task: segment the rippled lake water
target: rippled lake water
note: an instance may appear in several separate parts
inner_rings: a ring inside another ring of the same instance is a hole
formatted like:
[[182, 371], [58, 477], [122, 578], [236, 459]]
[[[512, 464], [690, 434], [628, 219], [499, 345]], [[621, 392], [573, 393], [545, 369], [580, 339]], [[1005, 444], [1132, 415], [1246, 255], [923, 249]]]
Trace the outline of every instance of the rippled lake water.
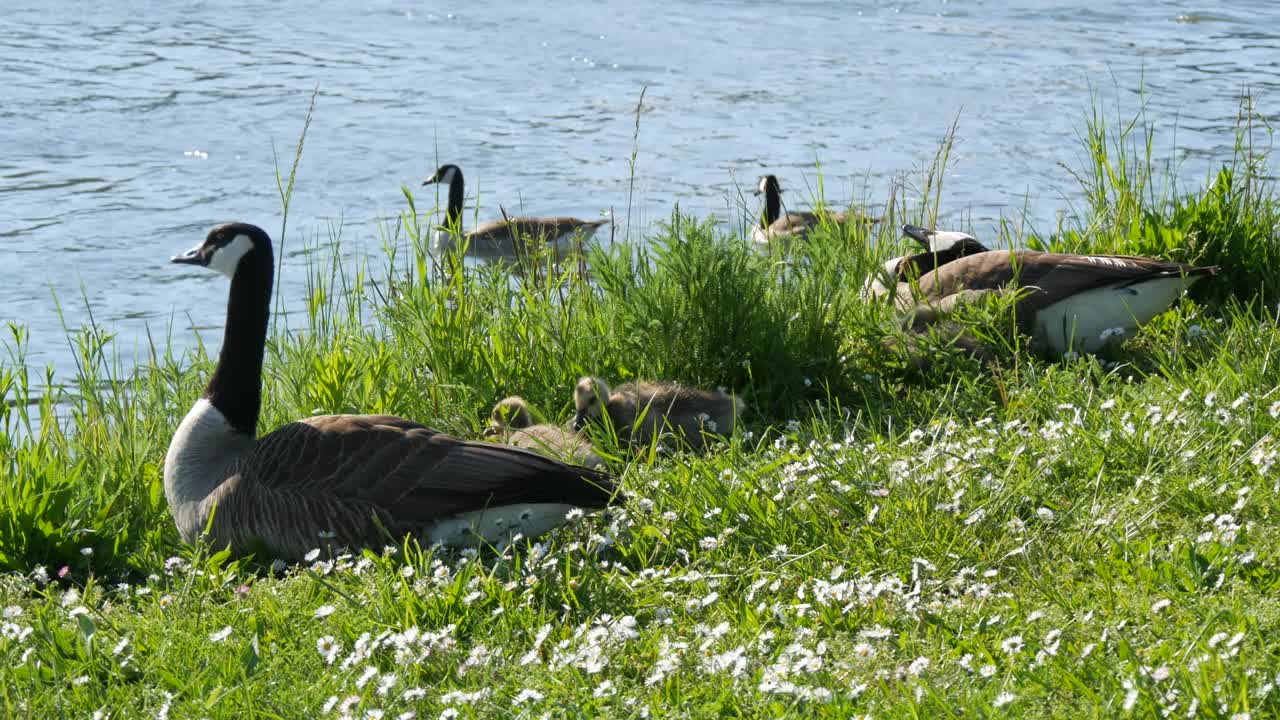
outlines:
[[74, 367], [53, 302], [55, 293], [72, 328], [88, 321], [81, 288], [98, 323], [119, 334], [123, 355], [143, 346], [146, 327], [162, 337], [170, 327], [177, 348], [193, 343], [192, 320], [211, 344], [219, 338], [226, 281], [167, 265], [167, 257], [198, 242], [212, 224], [236, 218], [280, 230], [273, 158], [287, 166], [314, 86], [320, 91], [291, 213], [283, 292], [286, 303], [300, 298], [305, 265], [295, 252], [303, 240], [327, 237], [330, 222], [341, 220], [349, 252], [378, 247], [377, 222], [402, 208], [401, 184], [415, 186], [441, 160], [461, 164], [486, 219], [506, 209], [589, 217], [626, 205], [636, 99], [647, 85], [636, 169], [635, 224], [666, 217], [677, 200], [685, 210], [736, 217], [737, 189], [768, 169], [796, 188], [812, 181], [821, 160], [828, 197], [884, 199], [893, 176], [927, 163], [953, 119], [961, 123], [942, 208], [949, 217], [983, 231], [1004, 213], [1048, 226], [1076, 188], [1059, 163], [1076, 164], [1079, 130], [1093, 91], [1132, 113], [1143, 85], [1149, 117], [1163, 128], [1157, 152], [1178, 162], [1178, 174], [1195, 185], [1213, 164], [1229, 156], [1239, 96], [1249, 90], [1263, 115], [1274, 116], [1280, 81], [1280, 5], [1238, 1], [1223, 11], [1159, 0], [1074, 3], [931, 0], [882, 3], [793, 0], [762, 2], [562, 2], [550, 4], [482, 0], [453, 4], [377, 2], [325, 9], [292, 0], [260, 2], [90, 4], [9, 0], [0, 21], [0, 222], [0, 318], [29, 326], [33, 361], [53, 363], [64, 374]]

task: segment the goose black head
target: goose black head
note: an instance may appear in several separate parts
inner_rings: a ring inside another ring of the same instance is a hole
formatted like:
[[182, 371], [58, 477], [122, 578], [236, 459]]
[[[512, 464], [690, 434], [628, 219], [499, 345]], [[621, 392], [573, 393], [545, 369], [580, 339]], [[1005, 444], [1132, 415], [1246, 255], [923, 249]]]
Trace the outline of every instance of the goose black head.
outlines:
[[778, 179], [774, 174], [761, 176], [758, 180], [757, 186], [754, 192], [756, 196], [763, 194], [776, 194], [782, 192]]
[[422, 185], [438, 184], [451, 185], [455, 177], [461, 177], [461, 171], [458, 166], [451, 164], [446, 164], [440, 166], [432, 175], [423, 181]]
[[903, 224], [902, 229], [903, 234], [917, 242], [927, 252], [948, 254], [957, 258], [990, 250], [975, 238], [967, 233], [956, 231], [941, 231], [908, 224]]
[[197, 265], [215, 270], [229, 277], [233, 277], [242, 259], [254, 252], [254, 257], [266, 256], [269, 260], [271, 251], [271, 242], [269, 236], [260, 228], [252, 224], [235, 222], [220, 225], [212, 229], [202, 243], [181, 254], [171, 258], [171, 262], [177, 264]]
[[581, 430], [589, 420], [600, 418], [603, 412], [602, 407], [609, 397], [610, 389], [603, 379], [591, 377], [582, 377], [575, 386], [574, 395], [575, 415], [573, 421], [573, 430]]

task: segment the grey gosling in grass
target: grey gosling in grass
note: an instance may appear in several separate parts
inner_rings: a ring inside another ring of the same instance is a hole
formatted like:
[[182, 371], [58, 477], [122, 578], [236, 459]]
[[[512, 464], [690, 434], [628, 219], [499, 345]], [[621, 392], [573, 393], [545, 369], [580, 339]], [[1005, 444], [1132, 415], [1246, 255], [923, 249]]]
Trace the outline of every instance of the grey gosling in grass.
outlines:
[[[782, 190], [776, 176], [771, 174], [759, 177], [754, 195], [764, 195], [764, 205], [761, 223], [752, 229], [752, 239], [757, 245], [766, 246], [775, 243], [786, 243], [793, 239], [802, 237], [811, 229], [819, 225], [821, 221], [819, 213], [812, 211], [793, 211], [783, 214], [781, 196]], [[851, 217], [849, 212], [825, 212], [825, 216], [828, 221], [835, 224], [845, 224]], [[878, 218], [853, 216], [857, 219], [868, 224], [878, 222]]]
[[522, 449], [486, 442], [467, 442], [402, 418], [385, 415], [335, 415], [310, 417], [286, 424], [261, 437], [255, 436], [261, 402], [263, 358], [269, 318], [274, 255], [269, 235], [254, 225], [235, 223], [215, 227], [201, 243], [171, 262], [209, 268], [231, 278], [224, 338], [218, 362], [205, 390], [175, 431], [165, 459], [163, 488], [182, 539], [193, 543], [208, 525], [211, 544], [241, 553], [263, 551], [280, 559], [297, 560], [321, 545], [379, 548], [411, 535], [426, 543], [460, 546], [499, 542], [517, 531], [530, 538], [558, 526], [571, 508], [603, 508], [616, 500], [615, 483], [606, 473], [568, 464]]
[[957, 307], [1017, 289], [1015, 310], [1022, 329], [1033, 337], [1033, 346], [1057, 355], [1073, 352], [1092, 353], [1135, 332], [1140, 326], [1165, 311], [1194, 283], [1217, 272], [1216, 266], [1196, 266], [1141, 257], [1063, 254], [1021, 250], [1003, 250], [968, 253], [923, 272], [915, 284], [899, 283], [894, 301], [917, 328], [936, 321]]
[[622, 384], [613, 391], [603, 379], [583, 376], [578, 382], [574, 390], [575, 417], [573, 423], [574, 429], [582, 429], [588, 422], [601, 420], [607, 415], [609, 422], [624, 444], [646, 445], [662, 433], [669, 432], [696, 449], [704, 446], [704, 433], [726, 435], [731, 434], [738, 418], [746, 408], [741, 399], [721, 391], [707, 391], [664, 382], [639, 382]]
[[564, 427], [545, 423], [535, 424], [527, 400], [518, 396], [510, 396], [497, 403], [492, 411], [488, 428], [484, 431], [486, 436], [502, 438], [507, 444], [536, 451], [550, 456], [572, 461], [585, 467], [598, 468], [604, 465], [603, 459], [595, 453], [591, 443], [578, 432]]
[[432, 251], [438, 254], [447, 252], [458, 244], [465, 242], [467, 255], [486, 260], [521, 260], [545, 247], [553, 248], [557, 258], [563, 258], [576, 247], [587, 242], [601, 226], [610, 223], [608, 219], [584, 220], [573, 217], [515, 217], [485, 222], [469, 230], [463, 231], [461, 226], [465, 188], [462, 171], [457, 165], [444, 164], [423, 182], [423, 186], [438, 183], [448, 187], [445, 222], [434, 230], [432, 236]]

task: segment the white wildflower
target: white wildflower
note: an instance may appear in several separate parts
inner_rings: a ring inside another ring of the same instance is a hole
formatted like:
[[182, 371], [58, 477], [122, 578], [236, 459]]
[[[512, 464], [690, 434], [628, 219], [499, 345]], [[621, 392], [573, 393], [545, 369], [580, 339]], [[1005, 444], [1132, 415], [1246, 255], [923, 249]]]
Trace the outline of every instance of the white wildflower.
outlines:
[[1001, 645], [1002, 651], [1008, 654], [1015, 654], [1019, 652], [1023, 649], [1024, 645], [1023, 639], [1021, 635], [1014, 635], [1002, 641]]
[[316, 643], [317, 649], [327, 665], [332, 665], [341, 650], [341, 645], [331, 636], [325, 636], [318, 639]]
[[222, 629], [212, 633], [208, 636], [208, 640], [213, 643], [220, 643], [227, 639], [232, 633], [232, 626], [226, 626]]
[[336, 609], [334, 605], [322, 605], [315, 610], [314, 615], [315, 618], [324, 618], [334, 613]]

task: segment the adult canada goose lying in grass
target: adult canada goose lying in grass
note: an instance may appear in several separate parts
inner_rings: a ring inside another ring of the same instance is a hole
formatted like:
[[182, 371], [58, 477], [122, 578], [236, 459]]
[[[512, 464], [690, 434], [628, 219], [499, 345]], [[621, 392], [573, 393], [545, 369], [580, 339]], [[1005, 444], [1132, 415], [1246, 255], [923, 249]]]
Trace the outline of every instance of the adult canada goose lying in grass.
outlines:
[[957, 258], [921, 275], [915, 285], [899, 284], [896, 292], [898, 309], [912, 313], [915, 327], [931, 323], [957, 306], [1016, 288], [1019, 294], [1014, 306], [1019, 324], [1030, 334], [1037, 346], [1059, 355], [1068, 352], [1096, 352], [1114, 339], [1122, 339], [1165, 310], [1192, 284], [1217, 272], [1217, 267], [1195, 266], [1140, 257], [1061, 254], [1021, 250], [981, 252]]
[[949, 254], [952, 259], [982, 252], [989, 252], [988, 248], [970, 234], [959, 231], [945, 231], [926, 228], [905, 223], [901, 228], [904, 235], [916, 241], [925, 252]]
[[546, 423], [534, 424], [527, 401], [518, 396], [510, 396], [497, 403], [492, 411], [488, 428], [484, 431], [486, 436], [499, 437], [511, 445], [532, 450], [555, 457], [565, 459], [590, 468], [603, 467], [602, 457], [595, 453], [591, 443], [577, 431], [563, 427]]
[[892, 294], [889, 289], [908, 282], [959, 258], [989, 250], [972, 236], [959, 231], [935, 231], [912, 225], [902, 225], [902, 232], [923, 246], [923, 252], [896, 257], [884, 262], [881, 271], [868, 278], [862, 290], [862, 297], [866, 299], [877, 298]]
[[624, 444], [648, 445], [656, 435], [669, 431], [695, 449], [704, 446], [703, 432], [729, 435], [746, 406], [741, 399], [721, 391], [707, 391], [664, 382], [646, 382], [626, 383], [611, 391], [606, 382], [600, 378], [584, 377], [577, 382], [574, 393], [575, 415], [573, 427], [580, 430], [590, 421], [601, 420], [607, 415], [611, 426]]
[[[774, 242], [788, 242], [793, 239], [801, 237], [822, 222], [819, 213], [811, 211], [782, 212], [781, 189], [777, 176], [771, 175], [760, 176], [754, 195], [765, 195], [763, 221], [752, 229], [752, 240], [757, 244], [766, 246]], [[824, 212], [827, 221], [836, 224], [843, 224], [851, 218], [849, 212]], [[855, 217], [863, 222], [870, 223], [878, 222], [878, 218]]]
[[334, 546], [379, 547], [413, 534], [424, 542], [455, 546], [497, 541], [515, 531], [533, 537], [561, 524], [572, 507], [600, 508], [614, 501], [615, 485], [606, 473], [566, 464], [529, 451], [487, 442], [466, 442], [405, 419], [383, 415], [339, 415], [310, 417], [287, 424], [259, 438], [255, 436], [261, 401], [261, 377], [272, 287], [273, 253], [269, 236], [257, 226], [234, 222], [211, 229], [204, 242], [171, 261], [211, 268], [231, 278], [224, 339], [216, 368], [204, 392], [177, 428], [165, 458], [164, 485], [170, 509], [183, 540], [192, 543], [208, 524], [214, 546], [230, 545], [237, 553], [264, 550], [281, 559], [298, 559], [327, 541]]
[[444, 224], [434, 230], [432, 239], [433, 251], [438, 254], [448, 251], [461, 241], [465, 241], [467, 255], [488, 260], [520, 260], [536, 253], [543, 247], [551, 247], [556, 253], [556, 258], [563, 258], [578, 244], [585, 244], [600, 227], [611, 221], [607, 219], [585, 220], [572, 217], [515, 217], [485, 222], [467, 231], [462, 230], [464, 183], [462, 171], [455, 164], [444, 164], [423, 182], [423, 186], [438, 183], [449, 187]]

